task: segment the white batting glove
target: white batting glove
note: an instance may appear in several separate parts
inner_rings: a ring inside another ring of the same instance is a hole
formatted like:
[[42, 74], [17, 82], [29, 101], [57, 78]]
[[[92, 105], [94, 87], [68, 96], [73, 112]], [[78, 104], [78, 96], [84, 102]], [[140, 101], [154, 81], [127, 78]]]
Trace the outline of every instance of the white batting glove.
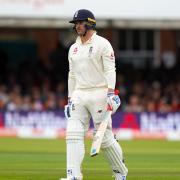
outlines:
[[107, 102], [109, 110], [113, 111], [112, 112], [113, 115], [117, 110], [119, 107], [121, 103], [121, 101], [118, 95], [119, 93], [119, 91], [114, 91], [116, 92], [111, 91], [113, 92], [108, 92], [107, 97]]
[[71, 111], [71, 107], [72, 103], [69, 99], [68, 101], [68, 103], [69, 104], [65, 105], [64, 110], [64, 112], [66, 119], [70, 118], [71, 114], [70, 116]]

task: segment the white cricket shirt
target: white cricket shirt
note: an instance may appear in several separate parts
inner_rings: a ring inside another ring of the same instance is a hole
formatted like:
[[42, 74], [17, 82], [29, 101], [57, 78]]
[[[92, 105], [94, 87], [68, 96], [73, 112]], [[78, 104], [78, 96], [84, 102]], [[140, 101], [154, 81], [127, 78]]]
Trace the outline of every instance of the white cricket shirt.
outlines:
[[96, 88], [105, 87], [114, 89], [115, 87], [116, 78], [115, 67], [115, 61], [114, 52], [112, 47], [108, 40], [94, 33], [90, 39], [86, 42], [82, 44], [80, 37], [78, 37], [76, 41], [70, 48], [68, 57], [69, 61], [69, 67], [68, 90], [68, 97], [71, 97], [72, 93], [75, 89], [85, 89]]

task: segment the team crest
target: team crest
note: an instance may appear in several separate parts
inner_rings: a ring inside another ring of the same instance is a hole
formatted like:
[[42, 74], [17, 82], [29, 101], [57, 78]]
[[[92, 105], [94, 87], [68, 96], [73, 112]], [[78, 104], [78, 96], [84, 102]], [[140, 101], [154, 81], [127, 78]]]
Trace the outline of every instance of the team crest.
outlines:
[[89, 49], [89, 58], [91, 56], [93, 49], [92, 45]]
[[78, 48], [76, 47], [75, 49], [74, 47], [73, 54], [77, 54]]

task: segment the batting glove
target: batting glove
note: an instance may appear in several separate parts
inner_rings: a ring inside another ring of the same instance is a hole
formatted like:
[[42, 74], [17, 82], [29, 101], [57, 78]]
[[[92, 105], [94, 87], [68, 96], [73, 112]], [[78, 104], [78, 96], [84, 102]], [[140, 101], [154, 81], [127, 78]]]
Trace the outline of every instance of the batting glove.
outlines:
[[64, 112], [66, 119], [70, 118], [71, 114], [70, 116], [72, 102], [69, 100], [68, 99], [68, 103], [69, 104], [65, 105], [64, 110]]
[[109, 110], [113, 111], [112, 112], [113, 115], [117, 110], [119, 107], [121, 103], [121, 101], [118, 95], [119, 93], [120, 92], [116, 90], [113, 92], [108, 92], [107, 97], [107, 102]]

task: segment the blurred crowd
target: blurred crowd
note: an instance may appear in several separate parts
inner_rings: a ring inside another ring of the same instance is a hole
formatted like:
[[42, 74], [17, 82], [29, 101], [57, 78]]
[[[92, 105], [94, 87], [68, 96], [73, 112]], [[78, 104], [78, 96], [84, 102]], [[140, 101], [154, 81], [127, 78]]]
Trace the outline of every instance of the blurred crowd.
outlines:
[[[12, 69], [7, 66], [7, 56], [1, 52], [0, 55], [0, 110], [7, 110], [11, 111], [18, 110], [36, 110], [40, 111], [45, 110], [56, 110], [63, 109], [65, 104], [67, 103], [67, 88], [68, 66], [67, 53], [68, 49], [59, 44], [56, 50], [51, 53], [47, 59], [43, 59], [37, 58], [35, 61], [30, 59], [20, 64], [16, 70]], [[140, 112], [144, 111], [151, 112], [171, 112], [180, 111], [180, 77], [179, 66], [169, 69], [162, 67], [154, 69], [149, 68], [141, 69], [136, 69], [130, 66], [124, 66], [118, 63], [117, 68], [117, 86], [116, 88], [120, 90], [120, 95], [122, 102], [120, 110], [127, 112]]]
[[120, 94], [122, 102], [122, 110], [126, 112], [140, 112], [144, 111], [149, 112], [180, 112], [180, 81], [171, 82], [163, 83], [163, 81], [158, 81], [160, 80], [156, 79], [149, 81], [146, 79], [135, 81], [132, 83], [123, 83], [124, 79], [124, 77], [120, 75], [118, 76], [119, 82], [118, 80], [119, 85], [118, 87], [120, 91]]
[[50, 56], [45, 59], [40, 58], [32, 59], [28, 56], [26, 61], [20, 63], [16, 69], [15, 69], [8, 65], [8, 57], [4, 52], [0, 52], [0, 110], [11, 110], [9, 111], [18, 110], [54, 110], [63, 109], [65, 104], [67, 103], [67, 88], [68, 66], [68, 49], [61, 44], [58, 44], [56, 49], [48, 55]]
[[122, 104], [120, 109], [126, 112], [143, 112], [141, 111], [150, 112], [180, 112], [180, 70], [179, 72], [180, 66], [180, 62], [177, 58], [177, 63], [172, 66], [167, 67], [163, 60], [159, 67], [153, 67], [148, 64], [143, 68], [136, 68], [131, 65], [125, 65], [120, 63], [120, 59], [117, 63], [117, 88], [119, 89], [122, 102]]
[[0, 87], [0, 110], [19, 111], [24, 111], [33, 110], [37, 111], [48, 110], [56, 110], [63, 109], [66, 103], [67, 103], [66, 100], [65, 83], [61, 83], [57, 84], [55, 89], [54, 91], [50, 90], [48, 86], [45, 85], [47, 84], [43, 84], [43, 87], [33, 86], [32, 87], [27, 93], [23, 94], [22, 91], [22, 87], [18, 85], [16, 85], [12, 88], [10, 89], [6, 86], [1, 84]]

